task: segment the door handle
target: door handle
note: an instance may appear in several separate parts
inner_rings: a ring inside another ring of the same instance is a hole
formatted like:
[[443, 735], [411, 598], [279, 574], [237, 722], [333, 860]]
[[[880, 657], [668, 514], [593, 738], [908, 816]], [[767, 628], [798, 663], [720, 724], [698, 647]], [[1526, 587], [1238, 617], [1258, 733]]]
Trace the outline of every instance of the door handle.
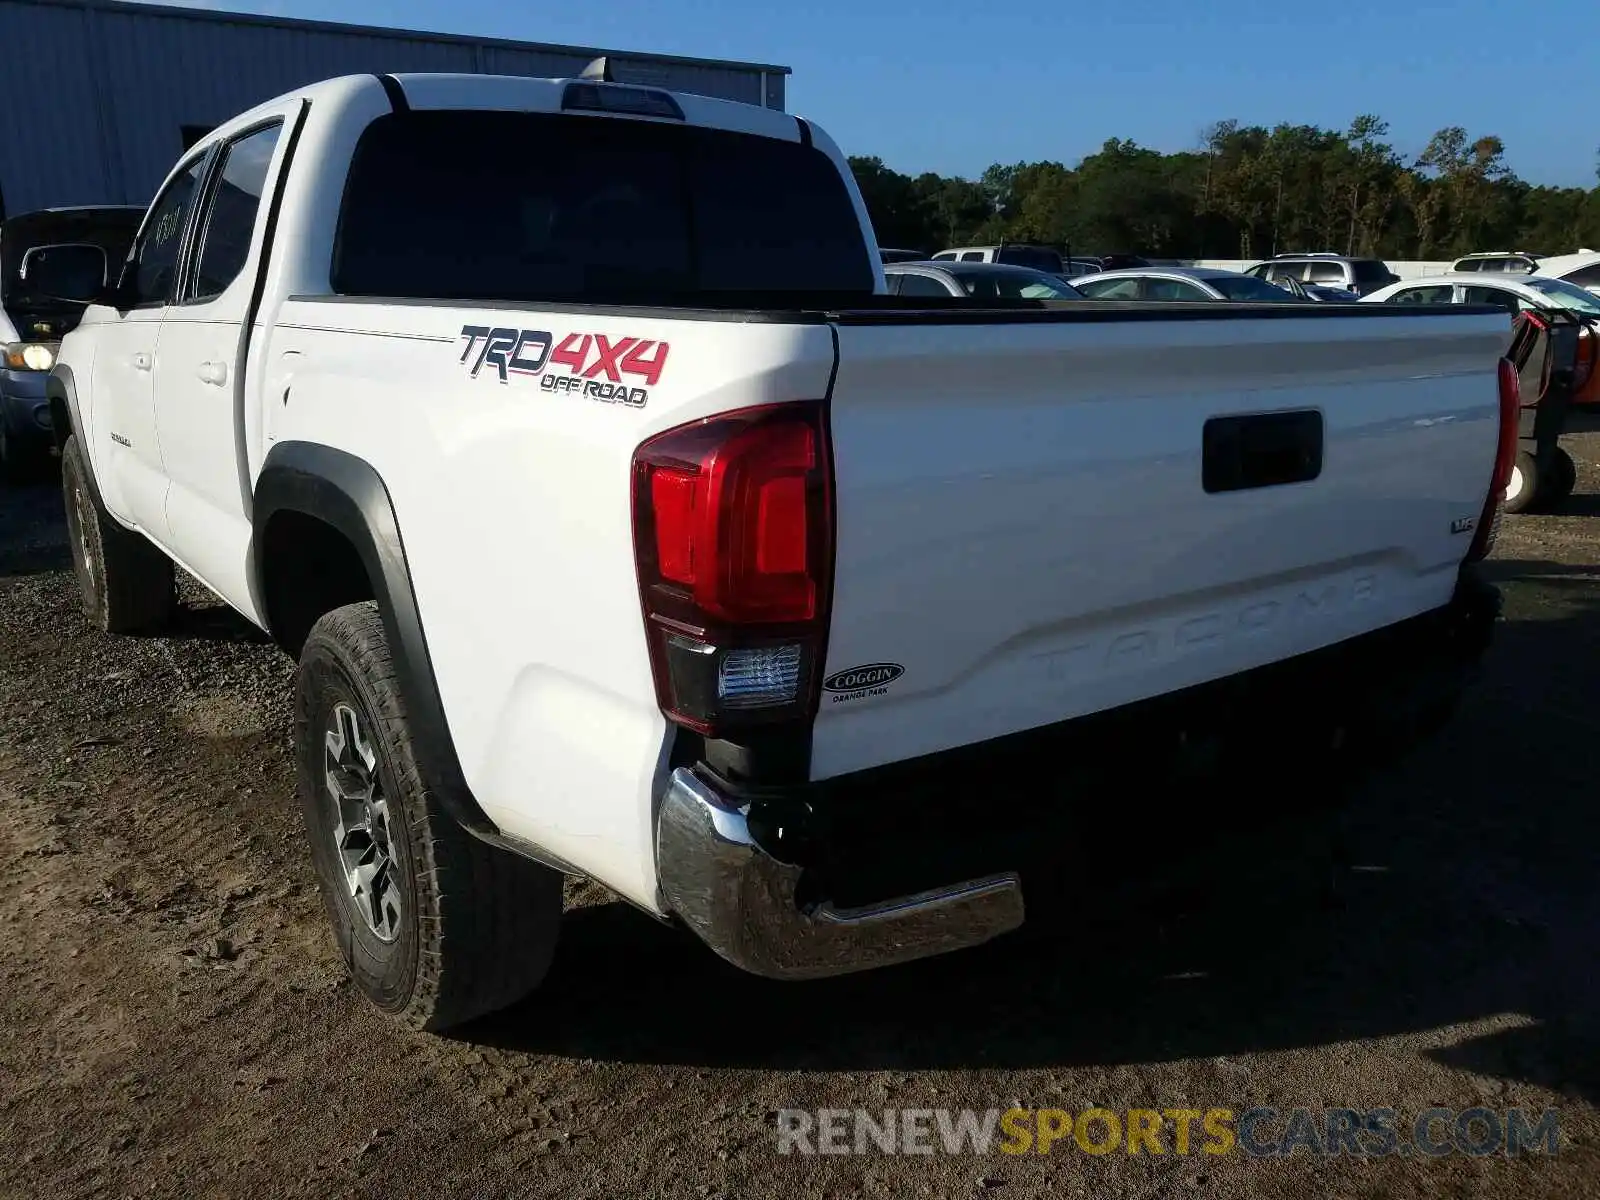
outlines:
[[138, 352], [133, 355], [132, 363], [136, 370], [143, 372], [147, 372], [151, 370], [152, 364], [152, 357], [149, 353], [143, 352]]
[[199, 367], [197, 372], [200, 379], [206, 383], [219, 386], [226, 382], [228, 374], [227, 364], [222, 362], [203, 362]]

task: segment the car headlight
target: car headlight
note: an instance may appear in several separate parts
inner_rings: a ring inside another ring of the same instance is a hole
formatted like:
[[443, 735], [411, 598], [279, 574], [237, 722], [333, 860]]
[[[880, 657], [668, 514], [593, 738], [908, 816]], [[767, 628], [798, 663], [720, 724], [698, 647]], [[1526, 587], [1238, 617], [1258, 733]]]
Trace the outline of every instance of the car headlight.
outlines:
[[38, 343], [14, 343], [4, 347], [4, 362], [6, 367], [15, 370], [26, 370], [44, 372], [51, 370], [55, 362], [55, 350], [50, 346]]

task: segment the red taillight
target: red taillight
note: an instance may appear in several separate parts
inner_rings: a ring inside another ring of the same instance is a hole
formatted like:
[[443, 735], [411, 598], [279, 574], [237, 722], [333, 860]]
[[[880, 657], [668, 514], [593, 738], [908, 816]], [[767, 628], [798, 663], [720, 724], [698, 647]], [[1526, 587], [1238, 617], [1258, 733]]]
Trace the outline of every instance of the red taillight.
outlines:
[[1572, 393], [1575, 397], [1587, 384], [1595, 368], [1597, 353], [1596, 347], [1597, 337], [1592, 327], [1586, 324], [1579, 330], [1572, 388]]
[[1492, 552], [1498, 531], [1500, 512], [1519, 448], [1520, 382], [1516, 366], [1508, 358], [1501, 358], [1498, 369], [1499, 395], [1499, 423], [1497, 451], [1488, 493], [1466, 561], [1480, 561]]
[[834, 547], [829, 449], [822, 403], [800, 402], [741, 410], [670, 430], [640, 445], [633, 457], [633, 513], [636, 563], [658, 699], [667, 718], [710, 736], [723, 736], [739, 727], [810, 718], [815, 713], [826, 630]]

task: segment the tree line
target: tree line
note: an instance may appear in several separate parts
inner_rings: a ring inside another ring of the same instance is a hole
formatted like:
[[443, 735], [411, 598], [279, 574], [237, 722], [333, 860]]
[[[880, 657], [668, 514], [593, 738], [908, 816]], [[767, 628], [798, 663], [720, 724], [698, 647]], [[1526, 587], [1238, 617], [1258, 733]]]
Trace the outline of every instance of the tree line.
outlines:
[[1230, 119], [1205, 128], [1195, 149], [1168, 154], [1114, 137], [1072, 168], [1053, 160], [992, 166], [977, 180], [926, 173], [914, 177], [891, 170], [876, 156], [849, 159], [882, 246], [935, 252], [946, 247], [1011, 240], [1053, 245], [1077, 253], [1134, 253], [1159, 258], [1266, 258], [1276, 253], [1315, 250], [1402, 260], [1444, 260], [1477, 250], [1525, 250], [1552, 255], [1600, 245], [1600, 188], [1531, 186], [1506, 167], [1502, 139], [1451, 126], [1436, 133], [1416, 160], [1408, 161], [1387, 141], [1389, 126], [1375, 115], [1361, 115], [1344, 132], [1307, 125], [1246, 126]]

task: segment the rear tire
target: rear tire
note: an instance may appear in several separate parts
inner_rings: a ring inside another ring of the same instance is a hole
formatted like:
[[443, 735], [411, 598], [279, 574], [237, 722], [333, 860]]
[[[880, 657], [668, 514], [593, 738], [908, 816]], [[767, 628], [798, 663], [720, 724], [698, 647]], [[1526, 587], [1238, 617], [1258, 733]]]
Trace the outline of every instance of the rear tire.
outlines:
[[295, 731], [300, 799], [318, 882], [341, 955], [357, 987], [381, 1011], [414, 1030], [440, 1031], [511, 1005], [536, 988], [546, 974], [556, 946], [562, 907], [562, 875], [552, 869], [488, 845], [465, 831], [443, 810], [413, 749], [408, 716], [376, 603], [366, 602], [335, 609], [316, 622], [303, 647], [298, 674]]
[[1506, 513], [1516, 514], [1527, 511], [1533, 507], [1539, 496], [1541, 481], [1541, 473], [1534, 456], [1525, 451], [1518, 451], [1508, 484], [1503, 509]]
[[62, 484], [73, 564], [86, 617], [95, 628], [108, 633], [128, 633], [155, 630], [169, 623], [176, 607], [175, 570], [171, 560], [143, 536], [118, 524], [97, 502], [91, 487], [89, 468], [76, 434], [68, 437], [62, 452]]

